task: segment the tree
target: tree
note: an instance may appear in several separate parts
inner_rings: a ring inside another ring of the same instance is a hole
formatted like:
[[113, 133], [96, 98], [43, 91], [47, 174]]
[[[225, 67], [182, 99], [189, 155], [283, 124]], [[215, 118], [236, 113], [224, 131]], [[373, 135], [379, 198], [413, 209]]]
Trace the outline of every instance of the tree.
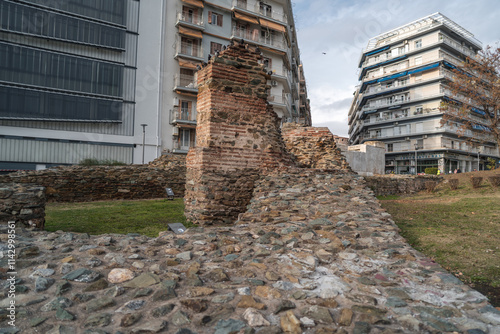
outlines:
[[451, 100], [444, 102], [441, 109], [445, 112], [441, 121], [442, 126], [446, 124], [456, 124], [459, 136], [466, 136], [473, 146], [483, 142], [495, 142], [500, 149], [500, 47], [495, 47], [488, 46], [474, 58], [467, 58], [463, 63], [453, 70], [453, 77], [449, 81], [447, 85], [452, 96]]

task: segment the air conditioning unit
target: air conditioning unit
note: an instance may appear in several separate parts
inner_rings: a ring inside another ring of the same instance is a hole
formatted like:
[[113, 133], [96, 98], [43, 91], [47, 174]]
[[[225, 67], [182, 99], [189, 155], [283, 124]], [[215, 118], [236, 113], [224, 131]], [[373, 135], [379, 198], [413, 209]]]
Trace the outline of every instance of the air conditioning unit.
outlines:
[[424, 135], [423, 138], [423, 139], [427, 139], [428, 137], [428, 135]]
[[398, 125], [400, 123], [398, 122], [394, 122], [394, 125]]
[[410, 140], [410, 137], [406, 137], [405, 140], [408, 140], [406, 141]]
[[173, 136], [178, 136], [179, 134], [179, 129], [178, 127], [174, 127], [173, 130]]
[[178, 97], [174, 97], [173, 100], [173, 106], [178, 106], [179, 105], [179, 101]]
[[278, 83], [276, 80], [271, 80], [271, 86], [275, 87], [279, 84]]

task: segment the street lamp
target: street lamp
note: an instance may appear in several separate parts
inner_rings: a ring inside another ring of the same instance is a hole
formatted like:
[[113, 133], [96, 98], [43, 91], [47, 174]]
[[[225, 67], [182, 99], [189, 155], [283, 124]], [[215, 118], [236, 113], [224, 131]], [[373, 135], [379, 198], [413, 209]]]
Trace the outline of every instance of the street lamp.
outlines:
[[419, 148], [418, 143], [416, 143], [414, 144], [415, 148], [415, 175], [417, 175], [418, 174], [417, 169], [418, 165], [417, 164], [417, 151]]
[[142, 164], [144, 164], [145, 150], [145, 126], [146, 128], [147, 124], [140, 124], [143, 128], [143, 137], [142, 146], [143, 150], [142, 151]]
[[477, 171], [481, 170], [480, 169], [480, 152], [479, 148], [477, 153], [478, 161], [478, 166]]

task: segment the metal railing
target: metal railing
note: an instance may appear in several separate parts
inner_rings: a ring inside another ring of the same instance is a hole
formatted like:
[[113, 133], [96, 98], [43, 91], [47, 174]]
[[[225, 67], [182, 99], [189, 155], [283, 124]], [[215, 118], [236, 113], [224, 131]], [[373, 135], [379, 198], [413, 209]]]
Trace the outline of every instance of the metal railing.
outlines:
[[271, 8], [270, 10], [265, 6], [261, 6], [261, 1], [247, 0], [233, 0], [233, 5], [232, 3], [233, 8], [239, 8], [250, 12], [255, 13], [261, 16], [273, 19], [280, 22], [287, 23], [288, 21], [287, 15], [285, 13], [276, 11]]
[[171, 123], [187, 122], [192, 123], [192, 122], [196, 122], [196, 110], [187, 109], [178, 107], [174, 107], [171, 114]]
[[204, 26], [203, 18], [202, 15], [194, 14], [189, 14], [181, 12], [177, 12], [177, 22], [183, 22], [197, 26], [202, 27]]
[[267, 36], [261, 36], [260, 30], [257, 29], [253, 31], [244, 29], [241, 29], [237, 27], [233, 27], [232, 32], [232, 37], [237, 38], [241, 38], [255, 42], [260, 44], [269, 46], [283, 50], [285, 49], [285, 42], [283, 34], [277, 31], [275, 34], [270, 34]]
[[181, 41], [177, 43], [177, 44], [176, 50], [177, 54], [191, 57], [199, 58], [203, 58], [203, 49], [201, 45]]
[[174, 77], [174, 87], [179, 88], [197, 89], [197, 84], [195, 76], [183, 74], [176, 74]]

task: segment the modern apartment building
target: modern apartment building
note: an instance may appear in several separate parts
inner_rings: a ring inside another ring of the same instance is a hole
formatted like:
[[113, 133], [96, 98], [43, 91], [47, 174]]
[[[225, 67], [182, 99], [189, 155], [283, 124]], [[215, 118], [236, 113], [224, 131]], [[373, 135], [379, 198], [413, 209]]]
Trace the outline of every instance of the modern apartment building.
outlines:
[[63, 164], [75, 164], [86, 158], [116, 160], [128, 163], [150, 162], [163, 152], [186, 153], [195, 142], [196, 114], [196, 68], [233, 40], [259, 46], [264, 56], [263, 62], [271, 73], [269, 102], [283, 122], [296, 121], [311, 124], [310, 109], [294, 26], [291, 0], [258, 1], [252, 0], [156, 0], [152, 1], [126, 0], [1, 0], [0, 8], [0, 170], [34, 169]]
[[[383, 141], [386, 147], [386, 173], [407, 174], [421, 173], [428, 167], [436, 167], [447, 173], [459, 168], [463, 171], [471, 171], [475, 169], [484, 169], [486, 157], [499, 158], [499, 152], [494, 140], [490, 140], [480, 131], [469, 131], [459, 136], [457, 124], [440, 125], [443, 115], [442, 102], [456, 101], [457, 97], [451, 95], [446, 83], [453, 78], [452, 70], [468, 57], [474, 57], [483, 46], [470, 32], [440, 13], [435, 13], [370, 39], [367, 47], [362, 53], [359, 63], [359, 83], [349, 113], [349, 141], [350, 145], [361, 144], [366, 141]], [[479, 124], [483, 123], [482, 111], [471, 106], [471, 112]]]

